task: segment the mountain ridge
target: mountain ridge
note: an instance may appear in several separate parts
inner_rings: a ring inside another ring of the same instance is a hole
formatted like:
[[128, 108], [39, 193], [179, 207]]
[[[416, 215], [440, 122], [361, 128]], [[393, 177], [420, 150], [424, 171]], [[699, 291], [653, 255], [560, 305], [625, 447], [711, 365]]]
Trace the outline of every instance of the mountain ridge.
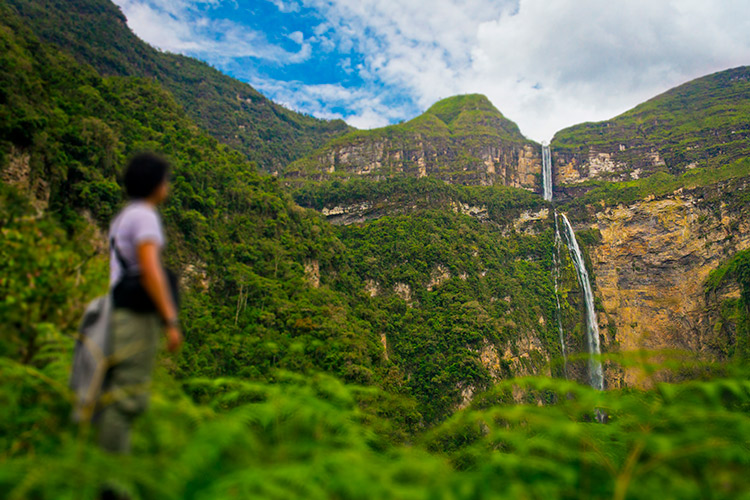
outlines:
[[650, 176], [655, 173], [681, 174], [693, 168], [716, 168], [750, 155], [750, 66], [743, 66], [717, 72], [691, 80], [660, 94], [609, 120], [582, 123], [556, 132], [551, 144], [554, 165], [553, 172], [556, 186], [570, 186], [591, 181], [628, 181]]
[[8, 4], [33, 27], [40, 39], [54, 44], [84, 64], [91, 65], [104, 75], [152, 77], [174, 94], [176, 101], [185, 108], [187, 114], [215, 138], [241, 152], [249, 159], [256, 162], [263, 171], [272, 172], [321, 145], [333, 136], [348, 132], [352, 128], [341, 120], [327, 121], [296, 113], [268, 99], [248, 84], [239, 81], [194, 58], [158, 51], [136, 36], [129, 28], [125, 17], [118, 6], [108, 0], [71, 0], [64, 2], [52, 0], [8, 0]]

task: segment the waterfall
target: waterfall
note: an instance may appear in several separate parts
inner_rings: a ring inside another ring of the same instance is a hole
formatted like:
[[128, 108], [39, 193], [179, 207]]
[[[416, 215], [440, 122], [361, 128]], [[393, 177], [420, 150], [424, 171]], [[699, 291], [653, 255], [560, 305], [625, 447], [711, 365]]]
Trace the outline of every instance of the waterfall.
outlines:
[[[598, 321], [594, 307], [594, 299], [590, 280], [581, 251], [571, 224], [564, 214], [559, 214], [562, 218], [564, 223], [568, 248], [576, 269], [578, 280], [584, 292], [586, 312], [586, 331], [589, 356], [589, 377], [590, 385], [596, 389], [603, 390], [604, 384], [603, 369], [599, 359], [600, 353]], [[558, 218], [558, 213], [555, 209], [555, 244], [556, 250], [554, 258], [554, 281], [558, 328], [565, 375], [567, 379], [567, 358], [564, 334], [561, 317], [561, 308], [559, 296], [560, 260], [560, 249], [562, 245], [562, 240]], [[542, 143], [542, 179], [544, 200], [553, 201], [552, 163], [550, 147], [548, 143]]]
[[[554, 285], [557, 314], [557, 320], [559, 337], [563, 362], [564, 373], [567, 380], [567, 359], [564, 333], [562, 325], [561, 312], [561, 307], [559, 298], [560, 254], [560, 249], [562, 241], [557, 220], [558, 215], [555, 210], [555, 253], [553, 257], [554, 263]], [[544, 200], [548, 201], [552, 201], [553, 195], [551, 154], [549, 144], [544, 142], [542, 145], [542, 173], [543, 195]]]
[[557, 314], [557, 323], [560, 343], [563, 360], [563, 372], [566, 379], [568, 378], [567, 367], [567, 358], [564, 332], [562, 324], [561, 311], [561, 306], [559, 296], [560, 262], [560, 254], [562, 243], [562, 239], [560, 235], [557, 212], [555, 210], [555, 253], [553, 254], [554, 270], [554, 286]]
[[553, 197], [552, 165], [551, 158], [550, 148], [548, 143], [542, 143], [542, 170], [543, 198], [547, 201], [551, 201]]
[[602, 365], [599, 359], [600, 354], [599, 333], [598, 323], [594, 306], [594, 299], [590, 280], [581, 251], [576, 239], [575, 233], [568, 219], [564, 214], [560, 214], [564, 223], [568, 248], [576, 270], [579, 282], [584, 292], [586, 313], [586, 329], [588, 349], [590, 355], [589, 360], [589, 377], [590, 385], [596, 389], [603, 390], [604, 384]]

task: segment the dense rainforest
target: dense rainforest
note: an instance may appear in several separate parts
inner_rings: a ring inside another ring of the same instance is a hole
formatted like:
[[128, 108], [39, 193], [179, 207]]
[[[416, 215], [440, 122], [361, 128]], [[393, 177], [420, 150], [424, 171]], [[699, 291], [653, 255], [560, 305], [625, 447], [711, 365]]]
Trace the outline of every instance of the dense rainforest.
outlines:
[[[540, 150], [480, 95], [443, 100], [414, 121], [378, 131], [350, 131], [346, 124], [310, 119], [280, 107], [248, 87], [195, 60], [158, 52], [134, 37], [117, 7], [105, 0], [0, 2], [0, 472], [0, 490], [7, 499], [94, 498], [103, 480], [114, 482], [133, 498], [217, 499], [224, 498], [651, 498], [656, 490], [674, 498], [742, 498], [748, 494], [750, 384], [746, 366], [750, 320], [750, 259], [741, 245], [727, 246], [701, 285], [701, 294], [715, 298], [709, 315], [713, 352], [621, 352], [616, 312], [598, 301], [609, 390], [598, 391], [586, 386], [585, 321], [580, 287], [570, 255], [556, 250], [554, 206], [532, 191], [541, 177]], [[70, 423], [72, 393], [66, 388], [76, 328], [85, 303], [108, 289], [106, 225], [125, 200], [118, 173], [129, 155], [144, 148], [161, 151], [173, 161], [172, 196], [162, 211], [168, 237], [167, 262], [181, 271], [186, 347], [177, 355], [159, 357], [150, 410], [136, 425], [133, 456], [121, 458], [105, 455], [93, 445], [91, 428]], [[616, 204], [668, 195], [679, 188], [710, 189], [700, 195], [729, 206], [727, 218], [746, 213], [746, 190], [715, 187], [747, 178], [748, 160], [731, 157], [724, 163], [638, 180], [587, 187], [580, 199], [565, 200], [588, 263], [596, 269], [597, 247], [609, 234], [585, 224], [594, 203]], [[319, 159], [352, 143], [364, 151], [345, 175], [298, 175], [330, 167]], [[369, 139], [391, 147], [390, 171], [374, 176], [355, 172], [368, 164]], [[646, 384], [616, 383], [633, 366], [646, 375]], [[628, 193], [604, 202], [603, 192]], [[415, 134], [429, 146], [415, 148]]]

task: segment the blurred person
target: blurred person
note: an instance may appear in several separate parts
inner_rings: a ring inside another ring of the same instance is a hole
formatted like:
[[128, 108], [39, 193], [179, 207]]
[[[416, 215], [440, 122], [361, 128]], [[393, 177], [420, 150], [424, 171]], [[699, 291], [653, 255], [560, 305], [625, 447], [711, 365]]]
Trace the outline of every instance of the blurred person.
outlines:
[[[124, 173], [124, 185], [129, 201], [111, 223], [109, 234], [110, 248], [110, 285], [113, 306], [110, 332], [111, 352], [110, 363], [105, 377], [99, 412], [96, 419], [99, 446], [108, 452], [123, 454], [130, 451], [130, 432], [134, 420], [145, 411], [148, 405], [150, 383], [161, 332], [165, 332], [168, 351], [175, 352], [180, 348], [183, 338], [178, 319], [178, 303], [176, 277], [162, 265], [161, 253], [165, 245], [165, 237], [157, 207], [167, 199], [169, 188], [168, 178], [169, 164], [165, 158], [153, 153], [147, 152], [135, 155], [128, 163]], [[110, 492], [105, 492], [101, 498], [119, 498]]]

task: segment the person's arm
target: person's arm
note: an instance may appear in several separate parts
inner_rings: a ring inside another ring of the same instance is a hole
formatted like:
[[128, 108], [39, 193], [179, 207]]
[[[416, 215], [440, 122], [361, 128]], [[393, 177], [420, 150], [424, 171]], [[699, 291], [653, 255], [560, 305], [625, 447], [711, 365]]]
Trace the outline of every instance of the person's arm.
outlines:
[[167, 325], [166, 332], [168, 351], [173, 352], [180, 348], [182, 341], [182, 335], [177, 320], [177, 311], [172, 298], [170, 288], [160, 260], [159, 250], [156, 243], [149, 241], [145, 241], [137, 245], [137, 257], [141, 273], [142, 284], [156, 306], [157, 310]]

